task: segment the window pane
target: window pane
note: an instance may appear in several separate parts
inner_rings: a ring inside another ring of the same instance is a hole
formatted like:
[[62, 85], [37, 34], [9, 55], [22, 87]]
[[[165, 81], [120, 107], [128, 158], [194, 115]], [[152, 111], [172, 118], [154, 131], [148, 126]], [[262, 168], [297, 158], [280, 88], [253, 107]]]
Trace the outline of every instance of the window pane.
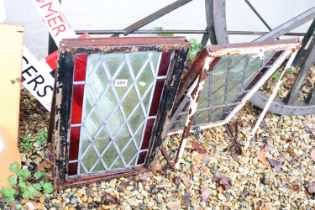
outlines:
[[[275, 70], [280, 67], [281, 63], [277, 61], [285, 62], [294, 51], [299, 48], [299, 43], [295, 40], [283, 40], [278, 41], [255, 43], [248, 43], [225, 45], [207, 46], [199, 53], [190, 70], [186, 71], [180, 86], [181, 91], [177, 97], [175, 104], [178, 104], [174, 108], [168, 129], [174, 132], [181, 130], [185, 127], [184, 123], [187, 119], [189, 113], [194, 114], [192, 124], [192, 128], [200, 127], [207, 128], [226, 123], [227, 117], [239, 110], [245, 99], [247, 100], [249, 95], [254, 94], [262, 83], [266, 81]], [[194, 81], [199, 81], [199, 86], [196, 87]], [[200, 91], [200, 97], [196, 98], [196, 94]], [[196, 101], [198, 105], [196, 110], [195, 106]], [[184, 106], [184, 104], [192, 104], [189, 106]], [[192, 95], [187, 96], [187, 93]], [[187, 129], [191, 128], [188, 125]]]
[[81, 161], [80, 173], [93, 173], [107, 170], [118, 169], [135, 166], [135, 161], [138, 154], [142, 135], [138, 135], [143, 133], [150, 108], [149, 104], [152, 97], [158, 70], [159, 70], [159, 60], [161, 57], [161, 52], [132, 52], [128, 53], [90, 54], [87, 61], [87, 73], [85, 89], [88, 94], [85, 94], [83, 109], [82, 123], [85, 133], [81, 135], [79, 158]]
[[[249, 84], [256, 75], [263, 67], [274, 53], [275, 52], [266, 52], [264, 58], [260, 58], [257, 54], [253, 54], [232, 56], [228, 56], [222, 57], [212, 70], [207, 74], [207, 78], [205, 82], [204, 90], [202, 91], [200, 99], [198, 105], [198, 110], [199, 110], [196, 114], [195, 125], [204, 124], [202, 123], [219, 121], [224, 119], [226, 110], [225, 107], [232, 103], [238, 102], [240, 100], [239, 97], [244, 90]], [[219, 107], [212, 110], [208, 113], [208, 111], [199, 111], [205, 108], [217, 107], [218, 106], [224, 106], [219, 108]]]

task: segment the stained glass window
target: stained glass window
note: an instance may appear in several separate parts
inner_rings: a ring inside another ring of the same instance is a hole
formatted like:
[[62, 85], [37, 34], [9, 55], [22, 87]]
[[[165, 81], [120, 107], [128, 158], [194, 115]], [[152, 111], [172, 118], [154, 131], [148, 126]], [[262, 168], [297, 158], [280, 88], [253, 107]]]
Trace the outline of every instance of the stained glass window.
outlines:
[[[67, 40], [62, 42], [58, 73], [56, 100], [55, 133], [55, 140], [56, 146], [63, 149], [57, 151], [55, 158], [63, 163], [63, 167], [56, 164], [55, 171], [63, 171], [58, 178], [59, 182], [71, 183], [76, 182], [80, 179], [91, 179], [104, 176], [131, 172], [139, 168], [144, 168], [154, 146], [155, 132], [165, 120], [165, 110], [170, 101], [174, 100], [175, 94], [168, 94], [177, 90], [187, 52], [187, 44], [184, 38], [179, 37], [169, 38], [134, 38], [112, 38], [77, 40]], [[66, 146], [62, 141], [67, 142]]]

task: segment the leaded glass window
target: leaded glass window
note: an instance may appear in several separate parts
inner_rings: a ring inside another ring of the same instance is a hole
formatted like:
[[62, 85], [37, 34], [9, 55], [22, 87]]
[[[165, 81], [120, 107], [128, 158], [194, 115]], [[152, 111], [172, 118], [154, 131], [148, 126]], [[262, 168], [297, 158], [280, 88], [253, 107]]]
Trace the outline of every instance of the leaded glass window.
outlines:
[[160, 137], [156, 132], [161, 133], [167, 109], [170, 109], [177, 90], [187, 52], [187, 44], [184, 38], [177, 37], [171, 38], [135, 38], [112, 38], [77, 40], [66, 40], [61, 43], [58, 74], [56, 98], [55, 132], [54, 139], [56, 147], [55, 162], [55, 171], [61, 174], [57, 177], [59, 184], [62, 182], [68, 184], [79, 182], [85, 180], [92, 180], [109, 175], [134, 173], [139, 169], [146, 167], [150, 155], [154, 149], [155, 141]]
[[[203, 85], [198, 102], [198, 106], [193, 118], [192, 127], [208, 128], [228, 122], [233, 116], [244, 104], [249, 98], [275, 71], [290, 55], [293, 49], [297, 48], [298, 44], [295, 40], [277, 41], [257, 44], [253, 43], [228, 45], [224, 46], [209, 46], [200, 53], [195, 63], [204, 63], [206, 59], [211, 59], [209, 65], [205, 67], [206, 75], [205, 79], [201, 82]], [[183, 96], [180, 99], [181, 107], [174, 112], [169, 129], [172, 131], [177, 131], [182, 130], [185, 126], [191, 102]], [[195, 73], [201, 74], [200, 66], [194, 65], [184, 78], [197, 78]], [[185, 89], [190, 87], [189, 80], [182, 82], [181, 88]]]

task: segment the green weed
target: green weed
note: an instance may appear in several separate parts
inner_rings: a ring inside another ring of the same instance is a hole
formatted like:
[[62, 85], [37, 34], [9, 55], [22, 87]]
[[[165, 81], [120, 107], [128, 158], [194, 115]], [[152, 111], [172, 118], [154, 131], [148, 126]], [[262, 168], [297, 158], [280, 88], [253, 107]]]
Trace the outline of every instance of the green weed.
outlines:
[[53, 191], [53, 187], [52, 183], [48, 180], [46, 171], [38, 171], [33, 173], [26, 168], [25, 169], [21, 169], [18, 163], [15, 162], [10, 165], [10, 170], [16, 174], [12, 175], [8, 178], [10, 185], [9, 187], [2, 187], [0, 193], [5, 199], [6, 204], [17, 209], [21, 209], [22, 207], [20, 203], [21, 198], [26, 201], [35, 197], [42, 193], [47, 194], [51, 194]]

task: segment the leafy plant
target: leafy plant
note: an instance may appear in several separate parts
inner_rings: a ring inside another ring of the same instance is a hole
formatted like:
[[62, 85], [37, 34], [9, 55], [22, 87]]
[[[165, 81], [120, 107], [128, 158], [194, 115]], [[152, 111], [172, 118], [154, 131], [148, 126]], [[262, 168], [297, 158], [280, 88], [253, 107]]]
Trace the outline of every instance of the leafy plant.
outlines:
[[[279, 80], [283, 70], [279, 70], [275, 72], [272, 77], [272, 82], [275, 82]], [[294, 69], [290, 68], [286, 70], [286, 74], [289, 75], [293, 74], [293, 70]]]
[[15, 207], [15, 209], [19, 210], [22, 209], [22, 205], [20, 204], [16, 204]]
[[22, 152], [28, 152], [33, 150], [34, 146], [34, 142], [39, 142], [37, 143], [41, 146], [39, 147], [45, 148], [47, 144], [48, 131], [46, 130], [42, 130], [38, 132], [35, 137], [29, 134], [24, 136], [21, 142], [20, 143], [20, 148]]
[[43, 190], [45, 194], [49, 194], [53, 192], [53, 186], [51, 182], [44, 181], [46, 182], [43, 182], [41, 186], [43, 187]]
[[161, 27], [155, 27], [154, 30], [161, 33], [157, 33], [158, 36], [163, 36], [170, 37], [174, 35], [175, 34], [169, 33], [163, 33], [163, 28]]
[[13, 173], [17, 173], [20, 169], [19, 164], [17, 162], [13, 162], [15, 163], [10, 164], [10, 171], [15, 172]]
[[195, 58], [197, 54], [201, 49], [202, 47], [201, 43], [200, 43], [195, 39], [191, 39], [189, 40], [190, 42], [190, 46], [188, 56], [188, 60], [193, 61]]
[[42, 178], [43, 177], [47, 175], [48, 174], [44, 171], [37, 171], [39, 172], [35, 172], [34, 175], [35, 179], [37, 179], [37, 180]]
[[21, 190], [23, 192], [27, 190], [28, 186], [24, 181], [20, 180], [18, 186]]
[[37, 138], [36, 139], [41, 147], [46, 147], [48, 134], [47, 130], [41, 130], [43, 131], [39, 131], [37, 135]]
[[33, 139], [31, 135], [26, 135], [26, 137], [25, 135], [20, 143], [20, 148], [22, 152], [27, 152], [32, 150], [33, 148]]
[[285, 72], [289, 75], [293, 74], [293, 69], [292, 68], [288, 68], [286, 71], [288, 72]]
[[15, 175], [11, 175], [8, 179], [11, 186], [9, 187], [4, 187], [0, 190], [0, 194], [4, 197], [7, 205], [14, 205], [15, 209], [22, 209], [21, 204], [17, 202], [22, 198], [24, 200], [28, 200], [37, 196], [42, 192], [46, 194], [52, 193], [54, 189], [52, 184], [47, 178], [47, 173], [44, 171], [31, 172], [28, 168], [21, 169], [18, 163], [15, 162], [10, 165], [10, 170], [15, 173]]
[[13, 175], [11, 175], [11, 177], [10, 175], [8, 179], [10, 184], [10, 185], [14, 186], [17, 185], [17, 177]]
[[[191, 39], [189, 40], [190, 44], [188, 55], [188, 59], [189, 61], [193, 61], [198, 52], [200, 51], [202, 47], [201, 43], [200, 43], [195, 39]], [[165, 33], [163, 32], [163, 28], [161, 27], [154, 27], [155, 31], [161, 32], [156, 34], [159, 36], [167, 36], [169, 37], [175, 35], [171, 33]]]
[[[34, 183], [34, 188], [38, 191], [42, 190], [43, 188], [41, 184], [40, 183], [36, 183], [35, 185]], [[48, 192], [47, 194], [49, 194]]]
[[22, 169], [20, 170], [16, 173], [20, 180], [24, 181], [25, 180], [29, 177], [30, 177], [31, 173], [29, 170], [30, 169], [24, 168], [26, 169]]
[[3, 187], [0, 192], [1, 192], [2, 195], [5, 199], [7, 204], [12, 204], [14, 201], [15, 200], [14, 197], [18, 194], [16, 190], [12, 187]]

